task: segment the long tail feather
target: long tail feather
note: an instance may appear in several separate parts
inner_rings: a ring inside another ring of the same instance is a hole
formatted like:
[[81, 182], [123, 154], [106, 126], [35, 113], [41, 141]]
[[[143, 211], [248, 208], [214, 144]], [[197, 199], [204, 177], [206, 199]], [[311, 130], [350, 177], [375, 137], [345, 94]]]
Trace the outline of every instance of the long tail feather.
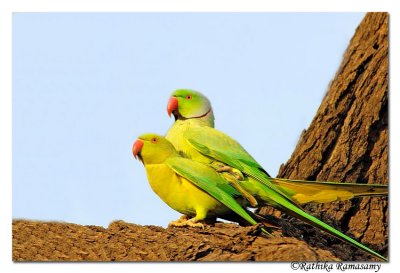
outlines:
[[265, 201], [269, 202], [272, 200], [277, 208], [290, 215], [304, 221], [309, 224], [328, 233], [333, 236], [346, 242], [382, 260], [387, 261], [387, 259], [381, 255], [362, 244], [353, 239], [320, 220], [304, 211], [300, 208], [275, 192], [267, 187], [261, 183], [257, 184], [264, 189], [264, 196], [268, 196], [268, 200]]
[[356, 197], [379, 196], [388, 196], [388, 185], [370, 184], [347, 183], [329, 182], [313, 181], [295, 180], [279, 178], [270, 178], [271, 182], [280, 187], [285, 193], [293, 198], [297, 202], [301, 204], [310, 203], [310, 202], [323, 203], [348, 200]]

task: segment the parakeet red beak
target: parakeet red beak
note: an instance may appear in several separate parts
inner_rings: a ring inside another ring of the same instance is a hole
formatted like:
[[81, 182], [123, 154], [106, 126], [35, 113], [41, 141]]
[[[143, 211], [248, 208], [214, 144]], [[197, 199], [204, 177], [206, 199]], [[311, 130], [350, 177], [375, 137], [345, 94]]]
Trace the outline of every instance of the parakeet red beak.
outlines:
[[144, 144], [144, 142], [143, 141], [138, 139], [133, 145], [132, 151], [135, 158], [136, 159], [139, 153], [139, 159], [140, 157], [140, 151], [141, 151]]
[[178, 101], [176, 97], [171, 97], [168, 103], [167, 108], [167, 112], [170, 117], [172, 113], [172, 112], [178, 108]]

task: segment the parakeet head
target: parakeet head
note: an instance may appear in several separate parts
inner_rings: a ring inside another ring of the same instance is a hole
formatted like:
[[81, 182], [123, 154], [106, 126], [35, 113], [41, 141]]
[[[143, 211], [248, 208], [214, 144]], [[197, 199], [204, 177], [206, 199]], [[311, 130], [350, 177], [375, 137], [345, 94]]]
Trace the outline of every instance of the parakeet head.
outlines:
[[175, 120], [182, 119], [191, 119], [195, 118], [199, 119], [203, 119], [212, 123], [213, 126], [214, 118], [213, 113], [210, 101], [209, 102], [208, 98], [199, 92], [193, 90], [187, 89], [178, 89], [173, 92], [167, 106], [167, 111], [169, 116], [174, 115]]
[[169, 157], [177, 153], [173, 145], [166, 139], [162, 136], [155, 134], [144, 134], [139, 136], [133, 145], [132, 151], [135, 158], [137, 158], [145, 164], [157, 164], [162, 163]]

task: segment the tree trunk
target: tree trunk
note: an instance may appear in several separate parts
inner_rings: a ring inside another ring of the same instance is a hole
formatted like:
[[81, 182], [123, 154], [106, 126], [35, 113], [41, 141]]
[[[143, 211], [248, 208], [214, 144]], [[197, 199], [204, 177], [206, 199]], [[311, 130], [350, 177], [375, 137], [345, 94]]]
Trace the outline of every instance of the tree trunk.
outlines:
[[[75, 261], [82, 260], [113, 261], [117, 260], [186, 261], [252, 261], [289, 261], [312, 260], [326, 261], [343, 260], [370, 260], [364, 253], [297, 220], [281, 214], [270, 208], [262, 208], [260, 213], [271, 213], [281, 217], [278, 221], [282, 226], [283, 234], [293, 237], [265, 237], [257, 227], [242, 227], [233, 224], [219, 223], [201, 230], [192, 228], [164, 228], [151, 226], [140, 226], [119, 221], [111, 223], [108, 228], [61, 223], [27, 221], [17, 220], [13, 221], [13, 261], [57, 261], [64, 260]], [[345, 54], [341, 65], [319, 109], [308, 130], [303, 133], [296, 148], [288, 162], [282, 166], [279, 175], [281, 177], [312, 180], [388, 184], [388, 15], [384, 13], [368, 13], [356, 31]], [[332, 225], [381, 253], [387, 256], [388, 228], [388, 203], [386, 198], [361, 198], [363, 199], [319, 205], [307, 205], [306, 209], [327, 223]]]
[[[359, 26], [344, 55], [342, 63], [333, 80], [309, 128], [303, 132], [297, 145], [291, 157], [285, 165], [281, 166], [278, 177], [297, 179], [328, 181], [341, 181], [363, 183], [388, 184], [388, 13], [368, 13]], [[363, 198], [358, 200], [317, 205], [307, 205], [306, 209], [325, 221], [335, 225], [340, 229], [365, 244], [381, 252], [387, 250], [388, 234], [388, 203], [387, 198]], [[272, 209], [262, 209], [263, 213], [271, 213]], [[352, 251], [348, 251], [347, 257], [353, 256]], [[338, 247], [337, 255], [344, 251]], [[281, 215], [275, 210], [274, 215]]]

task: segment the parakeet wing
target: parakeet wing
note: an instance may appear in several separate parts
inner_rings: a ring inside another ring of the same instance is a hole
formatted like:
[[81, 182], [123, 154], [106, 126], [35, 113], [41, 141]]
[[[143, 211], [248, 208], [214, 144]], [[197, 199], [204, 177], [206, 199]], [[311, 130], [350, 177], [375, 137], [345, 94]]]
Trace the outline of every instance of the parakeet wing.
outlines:
[[222, 162], [241, 171], [242, 172], [256, 179], [286, 198], [292, 201], [285, 193], [276, 186], [270, 182], [270, 177], [267, 173], [245, 149], [236, 141], [219, 130], [209, 127], [202, 127], [192, 128], [184, 133], [186, 140], [198, 151], [207, 156]]
[[201, 163], [180, 157], [170, 157], [165, 163], [178, 174], [188, 180], [201, 189], [209, 194], [253, 225], [257, 223], [235, 199], [235, 197], [239, 197], [240, 193], [225, 180], [213, 169]]

